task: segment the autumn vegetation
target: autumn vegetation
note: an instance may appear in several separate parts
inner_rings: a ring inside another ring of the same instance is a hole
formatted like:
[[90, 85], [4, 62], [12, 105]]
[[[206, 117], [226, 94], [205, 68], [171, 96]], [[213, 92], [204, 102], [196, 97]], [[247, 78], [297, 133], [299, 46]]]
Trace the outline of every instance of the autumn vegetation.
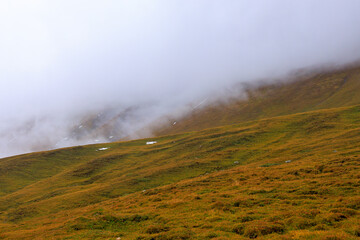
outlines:
[[[263, 113], [251, 118], [244, 113], [231, 116], [233, 110], [223, 113], [218, 127], [217, 113], [220, 109], [210, 108], [204, 109], [203, 119], [198, 114], [190, 116], [172, 132], [164, 127], [162, 135], [155, 138], [75, 147], [22, 155], [0, 159], [0, 239], [142, 239], [146, 240], [207, 239], [320, 239], [328, 240], [347, 239], [360, 239], [360, 108], [355, 89], [360, 79], [358, 70], [351, 71], [325, 75], [327, 80], [319, 77], [324, 84], [324, 88], [333, 88], [334, 92], [326, 96], [319, 94], [306, 104], [284, 100], [283, 105], [274, 103], [275, 94], [267, 93], [260, 98], [275, 108], [274, 116], [260, 109], [259, 99], [247, 105]], [[291, 96], [286, 94], [297, 82], [281, 86], [277, 96]], [[344, 78], [347, 73], [352, 75], [344, 82], [335, 80]], [[200, 129], [201, 122], [207, 122], [208, 129]], [[146, 141], [156, 141], [156, 144], [146, 145]], [[341, 95], [349, 99], [340, 103]], [[306, 89], [298, 93], [305, 95]], [[354, 98], [348, 98], [352, 91]], [[232, 110], [236, 105], [228, 105]]]

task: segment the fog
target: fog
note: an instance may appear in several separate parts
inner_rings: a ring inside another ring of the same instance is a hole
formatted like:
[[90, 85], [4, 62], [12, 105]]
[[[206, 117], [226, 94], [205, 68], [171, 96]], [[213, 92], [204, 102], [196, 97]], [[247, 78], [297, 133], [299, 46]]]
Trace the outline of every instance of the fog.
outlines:
[[99, 114], [97, 122], [99, 126], [109, 120], [115, 121], [111, 127], [116, 128], [118, 138], [133, 134], [147, 124], [161, 116], [176, 111], [191, 103], [196, 106], [210, 96], [236, 83], [246, 83], [262, 79], [280, 78], [297, 68], [343, 65], [360, 59], [360, 1], [356, 0], [203, 0], [106, 0], [102, 1], [88, 0], [1, 0], [0, 7], [0, 157], [32, 151], [82, 144], [110, 141], [111, 129], [103, 136], [86, 132], [74, 133], [74, 128], [81, 129], [86, 118]]

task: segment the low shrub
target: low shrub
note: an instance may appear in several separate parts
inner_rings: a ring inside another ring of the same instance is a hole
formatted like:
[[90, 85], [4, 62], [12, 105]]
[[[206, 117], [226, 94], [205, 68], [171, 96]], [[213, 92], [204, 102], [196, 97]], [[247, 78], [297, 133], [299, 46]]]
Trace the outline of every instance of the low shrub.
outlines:
[[300, 214], [301, 216], [306, 218], [313, 219], [319, 214], [320, 214], [320, 211], [315, 209], [310, 209], [312, 210], [303, 210]]
[[218, 234], [214, 233], [210, 233], [206, 235], [206, 239], [212, 239], [218, 237]]
[[286, 225], [292, 226], [293, 228], [298, 229], [306, 229], [311, 227], [317, 224], [315, 223], [309, 219], [301, 217], [293, 217], [289, 219], [288, 219], [286, 223]]
[[329, 214], [323, 218], [322, 222], [325, 224], [329, 225], [333, 225], [334, 223], [339, 222], [347, 218], [344, 214], [340, 213], [333, 213]]
[[242, 235], [244, 234], [244, 228], [245, 228], [243, 224], [238, 224], [240, 225], [235, 226], [232, 231], [237, 234]]
[[256, 217], [247, 215], [245, 216], [239, 217], [239, 220], [244, 223], [247, 222], [249, 222], [255, 220], [255, 218]]
[[332, 213], [338, 213], [343, 214], [348, 217], [349, 217], [353, 216], [357, 214], [357, 211], [353, 209], [349, 208], [335, 208], [329, 211]]
[[356, 198], [354, 199], [348, 200], [346, 203], [346, 207], [354, 210], [360, 210], [360, 198]]
[[240, 199], [237, 199], [233, 204], [234, 207], [251, 207], [257, 204], [257, 201], [253, 198], [244, 198]]
[[230, 210], [230, 206], [228, 204], [218, 201], [219, 202], [215, 202], [212, 206], [212, 209], [215, 209], [224, 211], [228, 211]]
[[151, 225], [146, 228], [145, 232], [149, 234], [154, 234], [158, 233], [165, 232], [169, 231], [169, 227], [162, 225]]
[[254, 221], [253, 221], [246, 225], [246, 226], [244, 230], [244, 236], [248, 237], [253, 239], [258, 237], [274, 233], [283, 233], [285, 229], [284, 228], [283, 224], [278, 223], [274, 223], [258, 220]]

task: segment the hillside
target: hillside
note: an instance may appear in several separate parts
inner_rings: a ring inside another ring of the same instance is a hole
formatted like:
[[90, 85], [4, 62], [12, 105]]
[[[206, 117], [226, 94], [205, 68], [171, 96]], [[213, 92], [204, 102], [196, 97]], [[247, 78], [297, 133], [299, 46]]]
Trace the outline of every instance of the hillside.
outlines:
[[239, 84], [233, 87], [228, 95], [223, 94], [220, 100], [213, 96], [188, 105], [183, 102], [180, 107], [164, 108], [153, 103], [148, 102], [140, 104], [130, 105], [114, 104], [82, 111], [61, 121], [54, 116], [47, 115], [34, 117], [20, 121], [16, 124], [4, 125], [0, 133], [0, 155], [9, 156], [26, 152], [32, 152], [78, 145], [94, 144], [104, 142], [123, 141], [147, 137], [160, 136], [201, 130], [214, 127], [266, 118], [322, 109], [360, 104], [360, 67], [350, 67], [346, 69], [330, 72], [322, 69], [322, 75], [306, 69], [293, 74], [289, 78], [272, 82], [268, 79], [261, 84], [243, 85]]
[[[322, 109], [332, 108], [360, 104], [360, 67], [353, 67], [345, 69], [326, 73], [313, 73], [306, 71], [295, 74], [291, 79], [287, 79], [273, 83], [263, 84], [245, 87], [247, 98], [242, 97], [233, 97], [225, 101], [219, 101], [204, 107], [195, 109], [180, 118], [176, 118], [170, 117], [166, 126], [161, 125], [155, 131], [155, 135], [159, 136], [169, 134], [200, 130], [208, 128], [271, 117], [291, 114]], [[243, 91], [240, 87], [238, 92]]]
[[[83, 146], [29, 154], [0, 159], [0, 238], [9, 239], [118, 239], [216, 239], [357, 239], [360, 235], [360, 193], [359, 154], [360, 106], [355, 106], [314, 111], [247, 122], [194, 132], [123, 142]], [[155, 145], [147, 145], [147, 141], [156, 141]]]

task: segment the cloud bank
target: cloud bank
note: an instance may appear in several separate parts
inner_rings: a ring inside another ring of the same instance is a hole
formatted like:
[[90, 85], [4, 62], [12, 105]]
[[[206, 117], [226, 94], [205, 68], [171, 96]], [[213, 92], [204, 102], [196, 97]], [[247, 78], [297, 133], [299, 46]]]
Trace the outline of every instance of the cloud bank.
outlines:
[[[84, 116], [110, 108], [124, 111], [130, 107], [134, 109], [129, 117], [117, 119], [117, 126], [128, 134], [161, 115], [195, 101], [201, 102], [206, 96], [232, 84], [282, 76], [295, 69], [316, 66], [341, 65], [360, 59], [360, 14], [360, 0], [275, 0], [271, 1], [263, 0], [141, 0], [106, 0], [102, 1], [74, 0], [2, 0], [0, 6], [0, 156], [4, 156], [42, 149], [94, 142], [94, 139], [74, 139], [64, 142], [73, 126], [80, 126]], [[113, 111], [107, 118], [117, 118]], [[98, 141], [108, 141], [104, 138]]]

